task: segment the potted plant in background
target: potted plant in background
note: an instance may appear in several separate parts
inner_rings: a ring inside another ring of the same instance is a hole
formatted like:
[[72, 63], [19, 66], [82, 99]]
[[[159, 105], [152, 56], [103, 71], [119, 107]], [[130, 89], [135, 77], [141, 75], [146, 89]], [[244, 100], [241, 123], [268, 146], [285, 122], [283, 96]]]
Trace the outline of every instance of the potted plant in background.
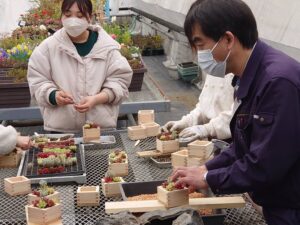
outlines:
[[129, 91], [141, 91], [141, 89], [145, 72], [147, 72], [147, 71], [146, 67], [145, 67], [141, 57], [139, 48], [132, 46], [121, 45], [121, 53], [128, 61], [133, 71], [133, 74], [130, 86], [129, 87]]

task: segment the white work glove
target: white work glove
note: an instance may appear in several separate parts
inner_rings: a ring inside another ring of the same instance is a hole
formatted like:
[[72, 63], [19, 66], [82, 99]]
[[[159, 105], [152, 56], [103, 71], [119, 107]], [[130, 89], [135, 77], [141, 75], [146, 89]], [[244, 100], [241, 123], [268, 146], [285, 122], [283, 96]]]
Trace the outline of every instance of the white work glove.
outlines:
[[182, 130], [187, 127], [186, 123], [180, 120], [178, 121], [170, 121], [168, 122], [163, 126], [160, 128], [165, 132], [171, 131], [170, 132], [178, 130]]
[[184, 129], [181, 133], [180, 131], [179, 138], [184, 142], [189, 142], [193, 141], [197, 139], [201, 139], [209, 137], [208, 136], [208, 132], [206, 128], [202, 125], [197, 125]]

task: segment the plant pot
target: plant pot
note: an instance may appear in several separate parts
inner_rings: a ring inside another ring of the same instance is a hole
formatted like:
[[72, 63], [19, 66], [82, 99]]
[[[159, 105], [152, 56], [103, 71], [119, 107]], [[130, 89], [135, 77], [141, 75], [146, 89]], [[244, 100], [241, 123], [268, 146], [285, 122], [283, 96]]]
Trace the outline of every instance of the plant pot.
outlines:
[[187, 165], [188, 151], [187, 149], [183, 149], [183, 150], [176, 152], [175, 152], [171, 154], [172, 162], [172, 166], [175, 167], [186, 167]]
[[52, 222], [59, 221], [61, 218], [61, 205], [59, 204], [57, 204], [53, 206], [48, 208], [42, 209], [33, 206], [31, 205], [25, 207], [27, 208], [26, 210], [28, 214], [28, 224], [32, 223], [37, 224], [48, 224]]
[[102, 189], [103, 195], [106, 197], [112, 197], [121, 196], [120, 185], [120, 184], [125, 182], [121, 177], [121, 182], [115, 182], [105, 183], [103, 178], [102, 180], [101, 178]]
[[30, 98], [31, 100], [30, 93], [28, 83], [13, 83], [7, 82], [1, 83], [0, 81], [0, 108], [5, 108], [24, 107], [28, 107], [30, 104]]
[[4, 186], [5, 192], [12, 196], [28, 194], [31, 192], [31, 184], [29, 179], [23, 176], [18, 176], [16, 177], [5, 178], [4, 181]]
[[157, 194], [158, 200], [164, 204], [166, 208], [176, 207], [181, 206], [188, 205], [189, 203], [189, 193], [187, 188], [182, 189], [180, 190], [168, 191], [164, 188], [162, 186], [158, 186], [157, 189]]
[[138, 124], [153, 123], [155, 121], [155, 117], [154, 110], [139, 110], [138, 113]]
[[85, 186], [81, 187], [78, 187], [77, 192], [77, 205], [80, 206], [97, 206], [99, 205], [100, 195], [99, 190], [99, 186]]
[[120, 177], [127, 176], [128, 174], [128, 161], [124, 162], [126, 163], [111, 163], [109, 162], [108, 168], [108, 172], [111, 174], [115, 177]]
[[14, 168], [18, 167], [19, 164], [22, 156], [22, 153], [19, 151], [15, 152], [13, 152], [7, 155], [0, 155], [0, 168]]
[[156, 144], [157, 150], [161, 152], [162, 153], [171, 153], [175, 152], [179, 150], [179, 143], [178, 139], [174, 140], [164, 141], [162, 141], [158, 139], [156, 139]]
[[130, 140], [134, 140], [145, 139], [147, 137], [146, 132], [146, 131], [145, 127], [139, 126], [131, 126], [133, 127], [128, 127], [128, 136]]
[[208, 141], [203, 141], [197, 140], [189, 144], [188, 145], [188, 156], [191, 157], [195, 157], [200, 159], [203, 161], [207, 159], [210, 155], [214, 147], [212, 142]]
[[154, 137], [158, 135], [159, 133], [160, 135], [160, 125], [156, 123], [152, 122], [153, 123], [145, 123], [141, 125], [141, 126], [145, 128], [146, 136], [149, 137]]
[[133, 74], [131, 82], [129, 88], [128, 87], [129, 92], [132, 92], [141, 91], [144, 75], [147, 70], [142, 60], [143, 67], [139, 69], [133, 69]]
[[100, 127], [96, 127], [98, 128], [91, 128], [87, 129], [83, 128], [83, 140], [84, 142], [88, 142], [94, 140], [99, 140], [100, 138]]

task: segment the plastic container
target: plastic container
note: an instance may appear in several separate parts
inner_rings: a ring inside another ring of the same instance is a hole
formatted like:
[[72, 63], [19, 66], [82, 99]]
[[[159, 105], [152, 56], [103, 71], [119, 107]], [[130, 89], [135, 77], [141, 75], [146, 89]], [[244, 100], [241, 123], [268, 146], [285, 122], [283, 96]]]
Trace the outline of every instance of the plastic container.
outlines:
[[177, 68], [179, 76], [185, 81], [191, 81], [197, 77], [198, 75], [199, 69], [198, 65], [192, 62], [185, 62], [187, 63], [182, 63], [177, 65]]

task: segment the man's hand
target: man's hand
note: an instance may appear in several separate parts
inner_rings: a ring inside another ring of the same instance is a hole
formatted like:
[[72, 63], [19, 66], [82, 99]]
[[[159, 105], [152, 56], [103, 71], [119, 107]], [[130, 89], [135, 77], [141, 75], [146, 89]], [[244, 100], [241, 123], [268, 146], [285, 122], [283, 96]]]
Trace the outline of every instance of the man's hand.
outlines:
[[79, 104], [75, 104], [74, 107], [78, 112], [83, 113], [87, 112], [93, 108], [97, 103], [97, 101], [96, 96], [88, 96], [84, 98]]
[[209, 187], [207, 183], [203, 178], [204, 178], [204, 174], [208, 171], [207, 170], [206, 166], [203, 166], [199, 167], [179, 167], [175, 169], [171, 177], [172, 180], [177, 182], [176, 183], [175, 185], [181, 185], [194, 188], [197, 189], [206, 189]]
[[57, 91], [55, 96], [57, 105], [62, 106], [70, 104], [73, 104], [74, 103], [73, 98], [71, 95], [63, 91]]
[[17, 136], [17, 142], [16, 146], [21, 148], [21, 149], [25, 150], [29, 149], [32, 145], [32, 143], [30, 137], [26, 136]]

